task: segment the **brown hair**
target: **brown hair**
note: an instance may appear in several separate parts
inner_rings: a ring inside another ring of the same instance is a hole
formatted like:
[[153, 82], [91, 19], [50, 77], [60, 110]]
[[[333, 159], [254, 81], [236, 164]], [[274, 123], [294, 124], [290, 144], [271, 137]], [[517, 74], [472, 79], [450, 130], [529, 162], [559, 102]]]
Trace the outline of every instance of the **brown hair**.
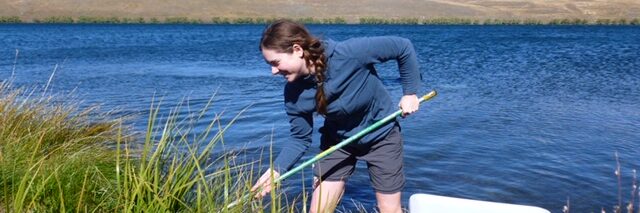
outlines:
[[325, 116], [327, 112], [327, 100], [325, 96], [324, 89], [326, 58], [324, 54], [324, 47], [319, 39], [311, 35], [307, 29], [302, 24], [282, 19], [284, 20], [278, 20], [270, 24], [264, 31], [260, 43], [260, 50], [264, 49], [268, 49], [283, 53], [293, 53], [293, 44], [298, 44], [303, 50], [303, 57], [306, 62], [307, 68], [315, 67], [315, 75], [317, 83], [317, 91], [315, 96], [317, 112]]

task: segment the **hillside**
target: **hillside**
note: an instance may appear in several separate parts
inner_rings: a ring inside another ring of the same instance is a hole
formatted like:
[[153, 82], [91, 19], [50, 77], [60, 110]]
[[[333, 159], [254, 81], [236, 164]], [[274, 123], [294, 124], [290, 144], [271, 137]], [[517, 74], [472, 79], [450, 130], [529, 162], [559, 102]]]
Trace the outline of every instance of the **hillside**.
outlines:
[[304, 17], [326, 18], [335, 17], [341, 17], [350, 22], [357, 21], [360, 17], [399, 18], [407, 17], [418, 18], [427, 18], [450, 17], [484, 19], [489, 18], [510, 19], [508, 18], [545, 20], [557, 18], [577, 18], [594, 20], [600, 18], [635, 18], [640, 17], [640, 0], [579, 0], [575, 1], [565, 0], [534, 0], [530, 1], [518, 0], [494, 0], [490, 1], [472, 0], [352, 0], [345, 1], [337, 0], [318, 1], [314, 0], [257, 0], [253, 1], [243, 0], [185, 0], [181, 1], [161, 0], [0, 0], [0, 16], [18, 16], [24, 20], [39, 19], [54, 16], [67, 16], [76, 17], [83, 16], [106, 17], [142, 17], [147, 18], [186, 17], [208, 20], [212, 17], [289, 17], [293, 18]]

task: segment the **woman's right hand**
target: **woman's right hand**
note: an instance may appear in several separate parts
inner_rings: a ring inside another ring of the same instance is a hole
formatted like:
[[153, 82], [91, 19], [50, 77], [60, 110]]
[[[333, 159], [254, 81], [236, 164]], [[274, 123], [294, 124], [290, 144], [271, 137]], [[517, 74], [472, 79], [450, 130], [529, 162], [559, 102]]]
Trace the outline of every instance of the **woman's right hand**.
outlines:
[[[270, 169], [264, 173], [258, 180], [255, 185], [251, 188], [251, 192], [256, 192], [254, 191], [259, 190], [254, 197], [257, 198], [261, 198], [263, 197], [271, 191], [272, 187], [274, 187], [272, 183], [281, 176], [280, 175], [276, 170]], [[272, 177], [271, 172], [273, 172], [273, 176]]]

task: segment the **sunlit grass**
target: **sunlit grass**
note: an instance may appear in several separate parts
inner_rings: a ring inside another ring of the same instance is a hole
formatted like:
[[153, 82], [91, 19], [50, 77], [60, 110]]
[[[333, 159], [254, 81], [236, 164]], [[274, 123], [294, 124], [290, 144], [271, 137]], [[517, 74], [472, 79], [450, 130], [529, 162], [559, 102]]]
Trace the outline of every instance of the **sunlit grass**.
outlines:
[[[224, 124], [221, 121], [222, 113], [209, 112], [212, 101], [200, 111], [187, 115], [180, 115], [182, 104], [178, 104], [168, 115], [162, 116], [159, 100], [150, 109], [147, 130], [139, 136], [123, 125], [123, 119], [113, 118], [108, 114], [99, 114], [95, 108], [83, 109], [56, 100], [50, 96], [35, 95], [37, 90], [12, 89], [6, 82], [0, 85], [0, 183], [2, 187], [0, 194], [0, 212], [115, 212], [300, 212], [295, 203], [306, 202], [306, 195], [301, 199], [288, 200], [274, 189], [268, 200], [239, 200], [243, 196], [250, 193], [250, 189], [256, 178], [252, 175], [259, 173], [263, 163], [259, 160], [247, 162], [237, 160], [240, 154], [219, 148], [224, 144], [224, 134], [242, 113], [238, 113], [232, 120]], [[195, 122], [203, 119], [211, 120], [205, 130], [194, 131]], [[227, 209], [229, 204], [238, 200], [240, 204]]]
[[84, 209], [113, 208], [116, 203], [111, 181], [115, 179], [115, 150], [107, 148], [109, 144], [115, 143], [117, 136], [117, 128], [119, 120], [107, 120], [95, 114], [95, 108], [80, 110], [70, 105], [54, 104], [54, 98], [36, 95], [35, 90], [11, 90], [6, 82], [0, 84], [0, 182], [2, 189], [0, 201], [5, 212], [42, 211], [66, 211], [80, 207]]

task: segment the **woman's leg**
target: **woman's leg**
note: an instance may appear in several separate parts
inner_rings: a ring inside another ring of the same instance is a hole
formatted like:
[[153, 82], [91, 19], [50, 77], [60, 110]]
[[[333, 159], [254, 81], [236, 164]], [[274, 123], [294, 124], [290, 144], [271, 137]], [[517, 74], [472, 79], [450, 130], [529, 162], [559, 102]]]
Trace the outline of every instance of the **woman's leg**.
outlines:
[[323, 181], [319, 182], [317, 177], [314, 177], [314, 186], [315, 188], [312, 197], [310, 209], [309, 209], [311, 213], [319, 213], [334, 212], [337, 205], [340, 201], [344, 192], [345, 185], [345, 181]]
[[[349, 147], [343, 147], [323, 158], [313, 166], [314, 175], [313, 192], [310, 209], [308, 210], [312, 213], [316, 213], [334, 212], [334, 211], [341, 199], [344, 192], [346, 182], [353, 172], [357, 161], [356, 156], [346, 150]], [[323, 151], [336, 144], [338, 140], [331, 139], [323, 136], [320, 148]]]
[[401, 192], [398, 192], [390, 194], [376, 192], [377, 205], [381, 213], [400, 213], [402, 212], [401, 205]]
[[373, 144], [370, 148], [369, 152], [364, 156], [360, 158], [367, 161], [371, 183], [376, 192], [377, 205], [382, 213], [391, 213], [402, 212], [401, 207], [401, 192], [405, 183], [405, 179], [403, 165], [403, 142], [399, 126], [395, 126], [384, 139]]

